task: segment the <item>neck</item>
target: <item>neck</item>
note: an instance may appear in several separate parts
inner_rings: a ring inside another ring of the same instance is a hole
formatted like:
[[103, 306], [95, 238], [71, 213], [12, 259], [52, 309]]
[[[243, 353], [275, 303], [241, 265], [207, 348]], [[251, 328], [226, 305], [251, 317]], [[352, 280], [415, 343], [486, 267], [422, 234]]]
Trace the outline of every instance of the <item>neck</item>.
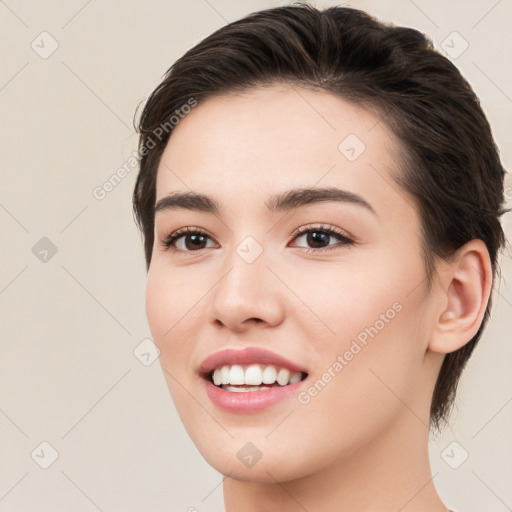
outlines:
[[428, 450], [429, 431], [427, 426], [407, 409], [401, 418], [377, 439], [370, 441], [362, 448], [348, 455], [338, 457], [333, 464], [317, 472], [292, 481], [269, 483], [247, 482], [226, 478], [223, 485], [226, 512], [274, 512], [303, 512], [307, 510], [321, 510], [325, 512], [429, 512], [446, 512], [446, 508], [437, 493], [431, 473]]

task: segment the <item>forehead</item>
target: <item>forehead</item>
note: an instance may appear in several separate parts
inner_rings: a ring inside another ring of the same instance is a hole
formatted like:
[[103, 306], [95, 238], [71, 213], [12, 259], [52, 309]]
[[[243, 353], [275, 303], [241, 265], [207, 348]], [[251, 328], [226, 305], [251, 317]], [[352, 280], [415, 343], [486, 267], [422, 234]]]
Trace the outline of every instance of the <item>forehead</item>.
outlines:
[[232, 202], [239, 200], [245, 205], [253, 198], [261, 197], [262, 202], [270, 195], [295, 187], [334, 186], [368, 197], [377, 203], [404, 199], [405, 192], [398, 191], [391, 174], [398, 172], [397, 157], [400, 144], [394, 135], [379, 117], [362, 106], [356, 105], [330, 93], [287, 85], [272, 85], [237, 94], [228, 94], [209, 98], [191, 110], [175, 127], [162, 156], [157, 175], [157, 201], [172, 191], [194, 191]]

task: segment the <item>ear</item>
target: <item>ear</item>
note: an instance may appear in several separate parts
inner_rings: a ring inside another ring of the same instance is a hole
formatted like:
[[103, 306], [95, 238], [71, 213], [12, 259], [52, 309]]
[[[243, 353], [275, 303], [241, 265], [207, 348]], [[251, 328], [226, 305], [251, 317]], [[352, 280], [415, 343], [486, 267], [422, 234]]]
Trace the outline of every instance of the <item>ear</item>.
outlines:
[[470, 341], [477, 332], [482, 322], [489, 299], [492, 287], [492, 269], [489, 253], [483, 241], [475, 239], [467, 243], [456, 251], [439, 273], [440, 279], [439, 288], [436, 292], [439, 296], [439, 307], [436, 311], [432, 335], [429, 345], [431, 351], [441, 353], [450, 353], [460, 348]]

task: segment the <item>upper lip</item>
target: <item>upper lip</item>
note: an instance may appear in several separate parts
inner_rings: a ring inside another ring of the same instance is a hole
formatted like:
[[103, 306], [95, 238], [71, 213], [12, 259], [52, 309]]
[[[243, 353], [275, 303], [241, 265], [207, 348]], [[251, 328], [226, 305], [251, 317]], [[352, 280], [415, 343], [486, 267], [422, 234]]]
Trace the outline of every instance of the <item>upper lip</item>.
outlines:
[[292, 371], [297, 371], [307, 373], [305, 369], [282, 356], [271, 351], [255, 347], [249, 347], [241, 350], [233, 349], [227, 349], [216, 352], [204, 359], [199, 368], [199, 373], [206, 377], [212, 370], [220, 368], [225, 365], [244, 364], [266, 364], [286, 368]]

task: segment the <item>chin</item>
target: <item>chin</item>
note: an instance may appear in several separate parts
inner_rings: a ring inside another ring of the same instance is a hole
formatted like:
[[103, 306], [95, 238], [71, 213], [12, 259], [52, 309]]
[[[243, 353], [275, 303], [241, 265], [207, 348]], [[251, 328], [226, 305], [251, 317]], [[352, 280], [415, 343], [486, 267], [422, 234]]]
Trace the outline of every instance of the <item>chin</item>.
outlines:
[[303, 453], [297, 452], [297, 460], [290, 460], [290, 451], [280, 452], [270, 443], [265, 447], [258, 448], [262, 443], [248, 441], [238, 438], [226, 440], [223, 444], [218, 442], [214, 443], [207, 441], [206, 436], [201, 438], [201, 442], [197, 442], [192, 438], [196, 446], [207, 463], [217, 471], [226, 476], [239, 481], [273, 484], [277, 481], [282, 482], [292, 480], [306, 476], [303, 468], [308, 466]]
[[283, 458], [279, 460], [268, 460], [264, 461], [263, 458], [250, 467], [240, 462], [236, 456], [223, 459], [219, 458], [218, 454], [214, 454], [211, 458], [204, 457], [206, 461], [215, 469], [222, 474], [232, 479], [239, 481], [266, 484], [275, 484], [276, 482], [284, 482], [298, 479], [306, 475], [294, 470], [290, 469], [291, 464], [288, 462], [284, 463]]

